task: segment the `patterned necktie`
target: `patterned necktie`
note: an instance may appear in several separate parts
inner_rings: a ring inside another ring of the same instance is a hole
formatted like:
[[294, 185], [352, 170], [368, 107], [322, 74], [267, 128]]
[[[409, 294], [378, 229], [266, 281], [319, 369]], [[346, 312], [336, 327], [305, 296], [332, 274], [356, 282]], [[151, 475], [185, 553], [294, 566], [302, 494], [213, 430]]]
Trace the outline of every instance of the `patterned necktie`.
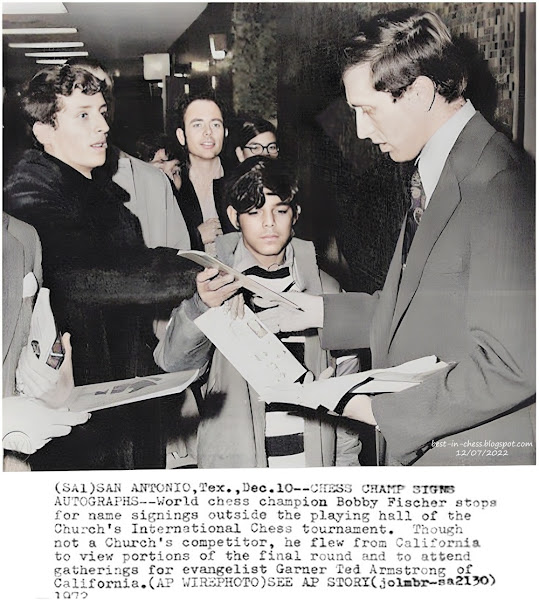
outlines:
[[407, 258], [411, 245], [424, 211], [426, 198], [417, 167], [412, 176], [410, 185], [411, 203], [406, 216], [406, 223], [403, 244], [402, 263], [404, 269]]

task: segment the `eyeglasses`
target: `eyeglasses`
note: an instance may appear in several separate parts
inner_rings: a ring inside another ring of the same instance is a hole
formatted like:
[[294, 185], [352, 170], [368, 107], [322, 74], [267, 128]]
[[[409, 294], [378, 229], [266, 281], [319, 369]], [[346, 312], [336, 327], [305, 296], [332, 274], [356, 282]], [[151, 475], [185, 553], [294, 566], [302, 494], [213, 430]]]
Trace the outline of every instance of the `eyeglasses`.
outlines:
[[250, 150], [252, 154], [257, 155], [263, 154], [264, 151], [266, 151], [268, 155], [277, 155], [279, 151], [278, 145], [275, 143], [271, 143], [267, 145], [263, 145], [258, 143], [252, 143], [243, 147]]

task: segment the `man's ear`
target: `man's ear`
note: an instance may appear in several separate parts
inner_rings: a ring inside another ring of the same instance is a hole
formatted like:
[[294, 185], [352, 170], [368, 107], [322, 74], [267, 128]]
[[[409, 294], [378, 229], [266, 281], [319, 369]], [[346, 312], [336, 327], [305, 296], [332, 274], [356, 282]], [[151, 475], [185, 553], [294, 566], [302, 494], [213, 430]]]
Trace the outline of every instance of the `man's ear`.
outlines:
[[185, 140], [185, 136], [184, 132], [182, 128], [177, 128], [176, 131], [176, 136], [179, 142], [182, 146], [185, 146], [186, 142]]
[[38, 142], [44, 147], [50, 144], [51, 139], [54, 129], [51, 125], [42, 122], [36, 121], [32, 128], [33, 133]]
[[295, 216], [293, 222], [293, 226], [296, 223], [301, 213], [301, 206], [297, 204]]
[[432, 105], [433, 99], [436, 93], [436, 88], [434, 82], [429, 78], [425, 76], [418, 76], [416, 79], [408, 89], [406, 92], [410, 101], [417, 101], [421, 106], [425, 105], [427, 111]]
[[224, 133], [224, 134], [225, 139], [228, 135], [228, 128], [225, 128]]
[[239, 230], [240, 229], [239, 222], [238, 213], [230, 204], [227, 208], [227, 214], [231, 223], [235, 228]]
[[243, 154], [243, 153], [242, 149], [238, 146], [237, 148], [236, 146], [235, 152], [239, 162], [241, 163], [244, 162], [245, 158]]

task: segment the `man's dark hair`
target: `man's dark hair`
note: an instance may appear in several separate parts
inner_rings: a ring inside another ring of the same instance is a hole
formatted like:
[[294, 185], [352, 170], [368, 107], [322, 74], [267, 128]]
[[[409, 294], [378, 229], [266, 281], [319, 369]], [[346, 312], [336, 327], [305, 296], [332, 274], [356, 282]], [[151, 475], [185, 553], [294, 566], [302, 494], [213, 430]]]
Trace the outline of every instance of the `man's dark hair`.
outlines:
[[185, 132], [185, 125], [184, 118], [188, 106], [197, 100], [205, 100], [213, 102], [217, 105], [222, 115], [224, 123], [226, 119], [226, 109], [223, 103], [217, 100], [215, 93], [211, 90], [207, 90], [202, 92], [190, 95], [187, 95], [181, 98], [177, 106], [177, 128], [182, 128]]
[[283, 203], [290, 205], [295, 216], [297, 214], [298, 206], [296, 198], [297, 188], [296, 178], [283, 160], [257, 156], [246, 159], [236, 167], [226, 181], [225, 191], [228, 204], [234, 208], [238, 213], [246, 213], [253, 209], [261, 208], [265, 203], [264, 188], [268, 189], [279, 197]]
[[363, 30], [349, 45], [344, 51], [343, 73], [356, 65], [369, 64], [371, 71], [374, 90], [390, 92], [394, 98], [399, 98], [419, 76], [425, 76], [432, 80], [438, 93], [450, 102], [462, 96], [467, 84], [467, 71], [465, 62], [451, 38], [449, 31], [438, 15], [433, 12], [414, 9], [405, 9], [377, 16], [364, 25]]
[[23, 115], [30, 127], [39, 122], [56, 127], [56, 115], [62, 108], [62, 97], [68, 97], [77, 89], [87, 95], [93, 95], [104, 92], [106, 84], [82, 67], [65, 65], [47, 67], [38, 72], [24, 87], [21, 94], [21, 105]]
[[256, 115], [238, 115], [233, 124], [231, 135], [231, 143], [234, 148], [238, 147], [243, 148], [251, 140], [262, 133], [271, 132], [277, 137], [277, 129], [271, 122]]

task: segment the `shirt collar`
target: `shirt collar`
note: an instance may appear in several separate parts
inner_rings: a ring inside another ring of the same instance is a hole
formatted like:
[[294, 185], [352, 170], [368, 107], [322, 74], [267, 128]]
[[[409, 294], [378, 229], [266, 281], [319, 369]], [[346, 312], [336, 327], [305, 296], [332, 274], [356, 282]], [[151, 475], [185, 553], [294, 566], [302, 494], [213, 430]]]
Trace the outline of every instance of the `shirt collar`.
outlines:
[[[239, 271], [242, 272], [254, 266], [258, 266], [258, 263], [251, 253], [244, 244], [242, 236], [234, 252], [234, 268]], [[292, 244], [289, 243], [286, 247], [284, 261], [279, 267], [291, 267], [293, 263], [293, 249]]]
[[468, 122], [474, 115], [476, 111], [470, 100], [467, 100], [464, 106], [460, 109], [447, 121], [440, 127], [428, 141], [422, 150], [417, 160], [418, 170], [426, 197], [426, 205], [427, 205], [437, 185], [448, 156], [460, 134]]

